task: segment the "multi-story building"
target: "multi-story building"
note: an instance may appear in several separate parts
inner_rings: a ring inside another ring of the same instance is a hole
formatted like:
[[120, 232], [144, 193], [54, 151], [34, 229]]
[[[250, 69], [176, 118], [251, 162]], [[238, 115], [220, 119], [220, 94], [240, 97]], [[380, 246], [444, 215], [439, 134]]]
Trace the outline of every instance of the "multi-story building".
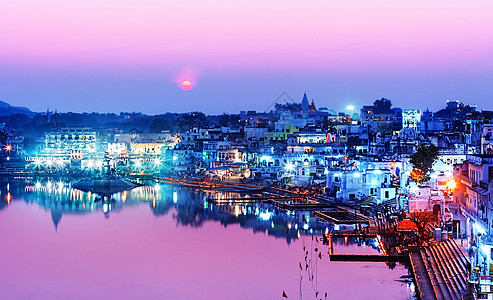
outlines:
[[89, 128], [79, 127], [71, 127], [67, 128], [62, 128], [56, 131], [48, 132], [45, 135], [45, 149], [48, 153], [55, 152], [67, 152], [67, 153], [71, 150], [81, 150], [88, 153], [94, 153], [96, 150], [97, 137], [97, 133], [93, 129]]

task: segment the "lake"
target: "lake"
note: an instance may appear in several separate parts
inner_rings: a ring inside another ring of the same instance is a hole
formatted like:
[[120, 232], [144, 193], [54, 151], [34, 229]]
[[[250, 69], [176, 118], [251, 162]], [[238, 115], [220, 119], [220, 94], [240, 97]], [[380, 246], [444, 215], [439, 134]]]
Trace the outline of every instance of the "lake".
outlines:
[[[152, 183], [129, 191], [113, 195], [113, 201], [102, 203], [97, 195], [72, 189], [69, 182], [2, 182], [0, 189], [0, 243], [2, 250], [0, 261], [0, 299], [282, 299], [283, 293], [290, 299], [414, 299], [414, 285], [407, 282], [408, 269], [399, 264], [390, 269], [386, 263], [330, 262], [328, 258], [328, 246], [322, 244], [322, 233], [332, 229], [332, 225], [324, 223], [306, 213], [289, 213], [258, 204], [227, 206], [211, 205], [204, 201], [207, 195], [189, 189]], [[371, 242], [361, 243], [351, 241], [334, 245], [340, 253], [375, 253], [376, 249]]]

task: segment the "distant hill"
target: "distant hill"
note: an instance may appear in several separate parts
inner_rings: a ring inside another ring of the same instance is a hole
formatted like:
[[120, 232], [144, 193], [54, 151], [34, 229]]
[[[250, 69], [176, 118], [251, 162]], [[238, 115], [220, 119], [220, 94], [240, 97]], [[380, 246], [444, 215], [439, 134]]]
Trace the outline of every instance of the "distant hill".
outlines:
[[33, 114], [33, 112], [29, 109], [24, 107], [20, 107], [12, 106], [6, 102], [0, 101], [0, 116], [7, 116], [15, 114], [25, 114], [29, 116]]

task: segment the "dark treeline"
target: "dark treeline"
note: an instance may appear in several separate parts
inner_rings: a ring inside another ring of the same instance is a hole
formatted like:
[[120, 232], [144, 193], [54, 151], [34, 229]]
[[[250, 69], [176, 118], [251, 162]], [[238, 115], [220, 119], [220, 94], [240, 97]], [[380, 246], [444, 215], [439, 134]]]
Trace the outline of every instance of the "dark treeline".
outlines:
[[136, 133], [156, 133], [166, 130], [173, 132], [183, 132], [191, 129], [195, 127], [205, 128], [213, 126], [222, 126], [234, 128], [238, 128], [243, 127], [239, 116], [227, 114], [207, 116], [203, 112], [177, 113], [168, 113], [150, 116], [145, 114], [132, 112], [133, 113], [123, 112], [119, 114], [111, 113], [69, 113], [55, 113], [51, 114], [43, 113], [39, 113], [35, 114], [31, 117], [25, 114], [15, 114], [7, 116], [0, 116], [0, 123], [4, 123], [10, 128], [15, 130], [16, 135], [33, 136], [39, 136], [48, 131], [55, 130], [58, 128], [78, 126], [89, 127], [96, 129], [119, 129], [125, 132]]

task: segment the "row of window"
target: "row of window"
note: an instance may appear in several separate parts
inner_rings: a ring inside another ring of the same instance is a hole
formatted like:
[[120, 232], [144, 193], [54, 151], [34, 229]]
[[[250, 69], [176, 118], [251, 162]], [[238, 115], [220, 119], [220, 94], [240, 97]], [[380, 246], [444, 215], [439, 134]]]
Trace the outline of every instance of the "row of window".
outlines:
[[53, 136], [49, 136], [49, 139], [54, 140], [95, 140], [95, 136], [89, 135], [90, 136], [82, 135], [83, 136], [77, 135], [69, 135], [55, 136], [51, 135]]

